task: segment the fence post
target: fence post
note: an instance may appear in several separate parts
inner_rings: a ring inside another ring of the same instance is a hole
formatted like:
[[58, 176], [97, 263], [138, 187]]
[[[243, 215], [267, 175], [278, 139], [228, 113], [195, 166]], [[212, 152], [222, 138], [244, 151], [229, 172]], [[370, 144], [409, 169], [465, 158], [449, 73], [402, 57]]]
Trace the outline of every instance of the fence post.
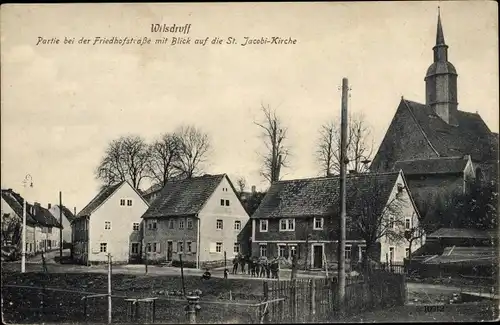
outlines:
[[196, 324], [196, 320], [197, 312], [202, 308], [199, 304], [199, 296], [186, 296], [187, 300], [188, 300], [188, 304], [185, 309], [187, 318], [189, 324]]
[[314, 279], [311, 279], [310, 282], [310, 321], [314, 322], [315, 318], [316, 310], [316, 283]]
[[[265, 304], [260, 306], [260, 315], [262, 322], [260, 323], [269, 323], [269, 305], [267, 304]], [[264, 298], [264, 302], [270, 301], [269, 300], [269, 286], [268, 282], [264, 280], [263, 285]]]

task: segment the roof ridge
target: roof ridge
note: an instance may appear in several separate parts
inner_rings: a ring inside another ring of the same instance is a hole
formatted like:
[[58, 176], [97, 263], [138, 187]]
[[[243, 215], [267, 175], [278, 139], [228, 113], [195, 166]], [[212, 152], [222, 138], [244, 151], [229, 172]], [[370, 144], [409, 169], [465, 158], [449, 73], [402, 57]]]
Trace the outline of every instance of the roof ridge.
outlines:
[[[340, 175], [332, 175], [330, 176], [309, 177], [307, 178], [298, 178], [287, 180], [281, 180], [274, 183], [284, 183], [298, 181], [320, 180], [319, 181], [327, 180], [335, 178], [340, 178]], [[356, 173], [346, 174], [346, 177], [348, 177], [371, 176], [375, 177], [376, 176], [391, 175], [400, 173], [398, 172], [400, 171], [386, 171], [384, 172], [366, 172]]]
[[397, 160], [395, 163], [395, 164], [399, 162], [416, 162], [420, 161], [437, 160], [442, 160], [447, 159], [449, 160], [454, 159], [458, 160], [462, 160], [465, 158], [462, 156], [446, 156], [442, 157], [437, 157], [425, 158], [421, 158], [402, 160]]

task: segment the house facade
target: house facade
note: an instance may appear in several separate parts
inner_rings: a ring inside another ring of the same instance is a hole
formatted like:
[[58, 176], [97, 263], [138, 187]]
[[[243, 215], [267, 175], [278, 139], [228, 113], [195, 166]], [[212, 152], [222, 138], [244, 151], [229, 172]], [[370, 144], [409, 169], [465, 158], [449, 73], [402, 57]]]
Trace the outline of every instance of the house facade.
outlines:
[[[26, 250], [27, 254], [32, 255], [42, 252], [58, 249], [60, 244], [60, 240], [59, 235], [62, 227], [49, 211], [36, 202], [33, 204], [26, 202]], [[24, 198], [20, 195], [11, 189], [2, 190], [1, 210], [2, 208], [2, 227], [9, 225], [8, 220], [13, 220], [19, 224], [19, 232], [22, 228], [23, 208]], [[4, 220], [4, 216], [8, 218]], [[20, 232], [17, 236], [21, 236]]]
[[370, 167], [372, 172], [392, 171], [397, 161], [432, 159], [447, 159], [451, 157], [459, 157], [470, 156], [476, 178], [489, 182], [496, 181], [498, 177], [498, 134], [491, 131], [477, 112], [473, 113], [460, 110], [458, 103], [457, 72], [453, 64], [448, 61], [448, 47], [445, 42], [440, 16], [438, 20], [436, 43], [433, 48], [434, 56], [434, 61], [428, 69], [425, 78], [426, 100], [424, 104], [402, 98], [393, 118]]
[[63, 205], [61, 210], [60, 205], [51, 205], [49, 202], [48, 209], [54, 217], [59, 221], [62, 213], [62, 227], [63, 225], [62, 235], [63, 243], [71, 243], [72, 241], [71, 226], [71, 222], [75, 217], [73, 213], [69, 209]]
[[[322, 177], [316, 178], [281, 181], [272, 184], [257, 211], [251, 216], [252, 224], [252, 256], [260, 256], [290, 258], [296, 254], [299, 265], [304, 265], [310, 268], [322, 268], [337, 261], [339, 209], [339, 177]], [[368, 173], [349, 175], [347, 179], [347, 204], [346, 263], [360, 262], [366, 255], [366, 239], [354, 225], [354, 218], [362, 215], [365, 209], [370, 211], [370, 217], [380, 221], [391, 229], [378, 232], [379, 237], [371, 255], [381, 262], [391, 261], [400, 263], [409, 253], [409, 242], [404, 237], [405, 231], [418, 227], [418, 213], [406, 183], [403, 173], [401, 171], [380, 174]], [[425, 242], [425, 235], [412, 245], [412, 252]], [[398, 241], [384, 234], [399, 233]]]
[[84, 264], [102, 263], [108, 261], [108, 254], [111, 254], [113, 263], [126, 263], [135, 261], [140, 259], [141, 229], [141, 217], [148, 208], [148, 204], [128, 182], [124, 181], [117, 184], [104, 187], [77, 215], [72, 224], [72, 230], [74, 243], [73, 248], [73, 258], [77, 261]]
[[226, 174], [208, 175], [170, 182], [162, 189], [159, 195], [143, 216], [145, 224], [144, 241], [145, 249], [149, 263], [160, 263], [180, 260], [179, 253], [181, 253], [183, 260], [197, 267], [203, 262], [224, 260], [224, 251], [228, 259], [233, 257], [240, 252], [241, 246], [238, 240], [238, 235], [242, 230], [249, 218], [238, 197], [232, 183]]

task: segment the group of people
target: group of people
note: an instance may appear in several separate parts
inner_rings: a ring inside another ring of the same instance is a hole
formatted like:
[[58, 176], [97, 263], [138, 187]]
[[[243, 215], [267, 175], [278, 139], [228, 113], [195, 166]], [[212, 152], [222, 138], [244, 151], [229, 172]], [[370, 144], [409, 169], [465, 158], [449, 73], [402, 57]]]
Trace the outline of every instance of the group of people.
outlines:
[[233, 259], [233, 267], [232, 274], [238, 274], [238, 270], [243, 274], [247, 274], [253, 277], [272, 278], [279, 278], [279, 258], [268, 259], [267, 257], [244, 256], [240, 254]]

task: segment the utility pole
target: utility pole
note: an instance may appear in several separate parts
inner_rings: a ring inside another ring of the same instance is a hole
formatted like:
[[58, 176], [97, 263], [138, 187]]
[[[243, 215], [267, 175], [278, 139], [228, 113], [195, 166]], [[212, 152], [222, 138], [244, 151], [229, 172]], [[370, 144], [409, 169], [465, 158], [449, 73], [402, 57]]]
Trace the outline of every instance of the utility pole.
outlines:
[[[62, 229], [63, 228], [59, 228], [59, 243], [60, 263], [62, 263], [63, 249]], [[60, 190], [59, 195], [59, 218], [60, 226], [62, 227], [62, 193]]]
[[340, 195], [341, 199], [340, 204], [340, 209], [338, 250], [338, 305], [340, 313], [342, 314], [344, 310], [345, 300], [345, 252], [346, 228], [346, 177], [347, 159], [346, 155], [347, 139], [348, 111], [348, 90], [349, 90], [347, 78], [342, 78], [342, 85], [341, 118], [341, 130], [340, 167]]
[[111, 278], [112, 272], [112, 265], [111, 267], [112, 261], [112, 257], [110, 253], [108, 253], [108, 324], [111, 324], [112, 322], [112, 289], [111, 291], [112, 286], [112, 282]]

